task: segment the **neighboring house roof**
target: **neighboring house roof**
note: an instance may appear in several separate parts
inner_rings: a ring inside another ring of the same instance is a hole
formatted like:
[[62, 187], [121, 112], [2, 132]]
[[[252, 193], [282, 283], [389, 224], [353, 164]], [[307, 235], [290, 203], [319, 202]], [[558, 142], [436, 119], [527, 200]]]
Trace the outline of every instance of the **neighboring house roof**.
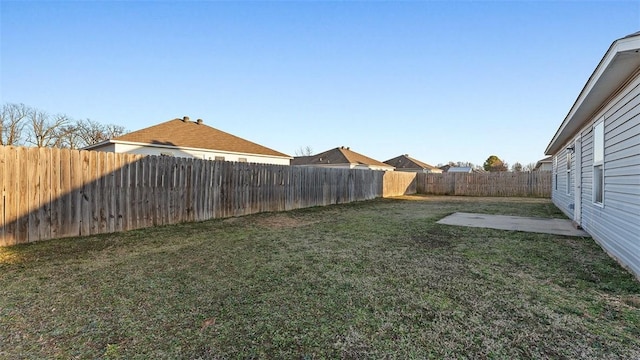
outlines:
[[462, 173], [471, 173], [473, 169], [470, 167], [451, 167], [445, 172], [453, 173], [457, 172]]
[[363, 165], [380, 167], [392, 170], [392, 166], [368, 157], [353, 151], [348, 147], [341, 146], [315, 155], [309, 156], [294, 157], [290, 165], [316, 165], [320, 166], [335, 165]]
[[189, 121], [188, 116], [181, 119], [177, 119], [171, 120], [126, 134], [86, 148], [89, 149], [103, 145], [106, 143], [134, 143], [154, 145], [170, 146], [182, 148], [190, 148], [262, 155], [270, 156], [291, 158], [291, 156], [266, 147], [206, 125], [199, 119], [195, 122]]
[[441, 169], [420, 161], [411, 157], [407, 153], [388, 160], [383, 163], [393, 166], [397, 169], [419, 169], [433, 171], [441, 171]]
[[550, 157], [547, 157], [538, 161], [535, 166], [534, 170], [539, 169], [543, 164], [548, 163], [552, 163], [552, 156], [548, 156]]
[[621, 84], [640, 68], [640, 32], [636, 32], [613, 42], [588, 80], [565, 118], [545, 150], [545, 155], [552, 155], [558, 152], [566, 142], [570, 140], [591, 118], [609, 97], [613, 93], [619, 88]]

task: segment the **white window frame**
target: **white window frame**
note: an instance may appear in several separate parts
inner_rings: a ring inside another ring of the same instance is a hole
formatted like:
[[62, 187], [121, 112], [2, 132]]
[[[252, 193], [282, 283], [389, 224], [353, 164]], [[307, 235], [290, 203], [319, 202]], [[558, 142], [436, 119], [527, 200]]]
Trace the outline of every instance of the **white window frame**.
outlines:
[[571, 151], [567, 149], [566, 152], [566, 190], [567, 196], [571, 194], [572, 185], [571, 187], [571, 181], [572, 161], [572, 153]]
[[558, 155], [555, 155], [553, 158], [553, 168], [554, 180], [554, 188], [557, 192], [558, 188]]
[[[605, 136], [604, 131], [604, 117], [594, 124], [592, 128], [593, 137], [592, 141], [593, 147], [593, 158], [592, 173], [593, 177], [592, 184], [592, 202], [597, 206], [604, 207], [605, 194], [604, 187], [604, 148], [605, 150], [604, 141]], [[601, 150], [602, 158], [597, 160], [595, 156], [596, 152], [596, 146], [601, 146]], [[601, 133], [600, 131], [601, 140], [599, 145], [596, 137], [597, 132], [596, 129], [601, 126]], [[596, 187], [596, 175], [599, 169], [600, 177], [600, 186]], [[600, 195], [600, 201], [598, 201], [597, 190]]]

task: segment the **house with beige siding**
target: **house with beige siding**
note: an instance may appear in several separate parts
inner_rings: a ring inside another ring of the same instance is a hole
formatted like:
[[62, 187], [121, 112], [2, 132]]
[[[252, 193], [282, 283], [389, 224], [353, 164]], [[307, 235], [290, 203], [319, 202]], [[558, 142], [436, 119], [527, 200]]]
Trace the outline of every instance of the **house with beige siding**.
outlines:
[[607, 252], [640, 278], [640, 31], [613, 42], [591, 75], [544, 152], [552, 157], [553, 184], [552, 201], [579, 226], [589, 233]]
[[223, 161], [228, 161], [290, 165], [291, 156], [217, 129], [204, 124], [203, 120], [191, 121], [188, 116], [181, 119], [175, 119], [142, 129], [86, 147], [85, 150], [90, 150], [121, 153], [128, 153], [145, 155], [170, 156]]

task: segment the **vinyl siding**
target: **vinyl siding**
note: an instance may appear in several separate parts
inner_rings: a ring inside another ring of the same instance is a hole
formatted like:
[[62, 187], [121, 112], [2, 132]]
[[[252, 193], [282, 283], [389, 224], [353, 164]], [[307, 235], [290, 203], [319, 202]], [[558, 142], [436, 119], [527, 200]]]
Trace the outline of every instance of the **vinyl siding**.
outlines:
[[[573, 179], [575, 179], [575, 174], [572, 174], [570, 184], [571, 188], [570, 194], [567, 194], [567, 181], [569, 181], [567, 174], [567, 151], [566, 149], [572, 142], [566, 144], [558, 154], [554, 155], [558, 157], [557, 160], [557, 180], [558, 184], [553, 183], [552, 192], [552, 200], [557, 207], [565, 213], [569, 218], [573, 219], [574, 215], [574, 192]], [[572, 163], [572, 171], [575, 171], [575, 167]], [[555, 175], [554, 180], [555, 182]]]
[[225, 161], [238, 161], [242, 158], [251, 163], [261, 163], [283, 165], [289, 165], [290, 159], [279, 157], [274, 157], [266, 155], [260, 155], [245, 153], [235, 153], [220, 151], [216, 151], [200, 150], [176, 147], [163, 147], [145, 146], [126, 144], [111, 144], [115, 147], [103, 148], [99, 148], [93, 149], [99, 151], [110, 151], [120, 153], [127, 153], [143, 155], [152, 155], [159, 156], [164, 154], [177, 157], [192, 158], [211, 160], [215, 160], [216, 157], [223, 157]]
[[110, 144], [104, 144], [100, 146], [92, 148], [91, 150], [95, 151], [110, 152], [115, 152], [116, 147], [115, 144], [108, 143]]
[[[581, 226], [612, 255], [632, 270], [636, 275], [640, 277], [640, 76], [636, 75], [634, 79], [594, 118], [590, 124], [582, 129], [582, 218]], [[604, 194], [603, 207], [593, 203], [593, 123], [600, 120], [604, 115]], [[558, 207], [564, 204], [560, 201]]]
[[552, 169], [552, 163], [544, 163], [535, 171], [551, 171]]
[[585, 215], [585, 212], [589, 212], [590, 208], [593, 204], [593, 130], [591, 125], [582, 131], [582, 165], [581, 169], [582, 173], [581, 196], [582, 204], [582, 217], [581, 222], [584, 223], [586, 217], [588, 222], [589, 217]]

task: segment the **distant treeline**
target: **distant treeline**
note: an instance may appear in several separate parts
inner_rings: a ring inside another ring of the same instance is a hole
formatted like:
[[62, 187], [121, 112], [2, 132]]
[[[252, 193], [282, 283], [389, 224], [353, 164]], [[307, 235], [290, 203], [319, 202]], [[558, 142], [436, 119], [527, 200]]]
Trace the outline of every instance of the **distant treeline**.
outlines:
[[24, 104], [4, 103], [0, 115], [0, 145], [47, 147], [78, 149], [115, 137], [122, 135], [127, 132], [123, 126], [112, 124], [103, 124], [89, 119], [81, 120], [73, 119], [65, 114], [51, 114]]

